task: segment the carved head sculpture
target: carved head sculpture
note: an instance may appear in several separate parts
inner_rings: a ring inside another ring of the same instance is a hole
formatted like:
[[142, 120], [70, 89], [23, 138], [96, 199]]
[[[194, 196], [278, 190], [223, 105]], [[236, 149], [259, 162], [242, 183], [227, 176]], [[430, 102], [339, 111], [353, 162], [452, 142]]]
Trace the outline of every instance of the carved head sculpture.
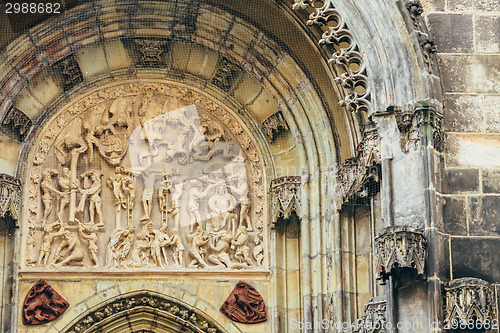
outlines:
[[110, 108], [100, 105], [89, 111], [83, 121], [83, 133], [88, 144], [91, 156], [94, 146], [96, 147], [103, 158], [110, 164], [114, 166], [119, 165], [128, 148], [128, 137], [132, 130], [132, 121], [130, 116], [132, 112], [133, 99], [119, 97], [112, 102]]

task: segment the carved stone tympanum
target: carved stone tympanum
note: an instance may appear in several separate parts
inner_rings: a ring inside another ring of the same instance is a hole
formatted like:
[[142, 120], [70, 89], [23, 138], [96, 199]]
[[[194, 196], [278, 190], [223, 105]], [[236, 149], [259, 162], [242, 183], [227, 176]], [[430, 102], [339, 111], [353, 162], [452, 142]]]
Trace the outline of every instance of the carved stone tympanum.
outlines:
[[496, 309], [496, 305], [495, 295], [493, 289], [489, 283], [483, 280], [475, 278], [463, 278], [449, 281], [444, 288], [444, 323], [445, 329], [454, 329], [463, 325], [467, 325], [471, 321], [476, 325], [481, 323], [484, 328], [488, 329], [487, 324], [491, 328], [498, 319]]
[[26, 325], [34, 325], [46, 323], [58, 318], [68, 307], [69, 303], [61, 296], [44, 280], [40, 280], [32, 287], [26, 296], [23, 304], [22, 315], [23, 323]]
[[262, 322], [267, 320], [267, 315], [265, 303], [261, 296], [255, 288], [248, 284], [240, 280], [220, 309], [220, 311], [234, 321], [242, 323], [250, 324]]
[[[57, 115], [48, 120], [38, 135], [30, 156], [27, 204], [24, 209], [27, 219], [23, 224], [24, 268], [31, 272], [52, 270], [69, 272], [126, 271], [146, 271], [253, 270], [265, 269], [267, 252], [267, 226], [264, 222], [264, 183], [262, 158], [254, 138], [226, 107], [197, 92], [182, 86], [162, 81], [149, 82], [130, 80], [98, 88], [74, 99], [58, 111]], [[162, 57], [152, 49], [162, 46], [150, 40], [143, 47], [144, 61], [151, 63]]]
[[271, 216], [272, 223], [275, 224], [279, 217], [287, 219], [294, 212], [298, 215], [300, 215], [301, 207], [300, 189], [301, 183], [301, 176], [286, 176], [284, 177], [278, 178], [272, 181], [270, 186]]
[[410, 227], [402, 226], [385, 228], [375, 239], [375, 253], [376, 271], [379, 280], [385, 281], [392, 273], [392, 270], [397, 268], [406, 269], [415, 269], [418, 275], [423, 275], [426, 255], [427, 254], [426, 243], [423, 233], [416, 230]]

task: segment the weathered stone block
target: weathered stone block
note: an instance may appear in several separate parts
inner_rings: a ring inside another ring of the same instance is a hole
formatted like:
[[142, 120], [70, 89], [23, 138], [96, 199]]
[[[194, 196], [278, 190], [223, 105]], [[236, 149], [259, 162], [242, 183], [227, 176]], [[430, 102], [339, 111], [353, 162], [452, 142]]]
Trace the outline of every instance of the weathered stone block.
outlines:
[[445, 98], [445, 109], [446, 114], [444, 118], [444, 127], [445, 131], [458, 132], [473, 132], [484, 131], [484, 115], [480, 111], [482, 107], [482, 95], [469, 95], [447, 94]]
[[493, 0], [447, 0], [447, 9], [450, 11], [486, 11], [484, 12], [493, 11], [500, 11], [500, 2]]
[[500, 53], [500, 17], [496, 16], [478, 16], [475, 20], [475, 35], [476, 51], [479, 53]]
[[470, 198], [469, 209], [470, 218], [469, 223], [469, 229], [470, 235], [483, 236], [500, 236], [500, 196], [485, 196], [483, 197], [474, 197]]
[[471, 277], [480, 278], [489, 281], [500, 281], [500, 256], [497, 254], [500, 253], [500, 239], [484, 238], [452, 238], [451, 246], [453, 277], [455, 279], [465, 277]]
[[427, 16], [431, 31], [437, 45], [438, 52], [443, 53], [472, 53], [474, 47], [473, 42], [472, 15], [456, 14], [432, 13]]
[[500, 114], [499, 110], [500, 100], [500, 96], [494, 95], [488, 95], [484, 97], [484, 114], [486, 126], [486, 131], [491, 132], [500, 133]]
[[500, 55], [466, 55], [440, 54], [439, 59], [444, 89], [449, 92], [472, 92], [497, 93], [500, 89]]
[[500, 164], [500, 135], [492, 134], [477, 134], [455, 133], [448, 133], [446, 147], [447, 150], [446, 161], [447, 166], [454, 167], [464, 167], [468, 166], [472, 167], [497, 168]]
[[500, 170], [483, 170], [482, 174], [483, 192], [486, 193], [500, 193]]
[[470, 192], [479, 191], [479, 173], [477, 169], [446, 169], [446, 178], [444, 188], [445, 193], [454, 194], [452, 193]]
[[465, 198], [444, 197], [445, 202], [443, 206], [443, 214], [444, 232], [453, 235], [467, 235], [466, 215], [465, 204]]

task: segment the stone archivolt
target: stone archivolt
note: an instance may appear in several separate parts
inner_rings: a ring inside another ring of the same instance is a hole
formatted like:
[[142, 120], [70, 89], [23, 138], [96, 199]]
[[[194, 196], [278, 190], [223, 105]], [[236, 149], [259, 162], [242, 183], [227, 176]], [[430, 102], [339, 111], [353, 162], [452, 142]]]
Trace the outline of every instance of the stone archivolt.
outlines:
[[90, 270], [173, 270], [186, 269], [263, 270], [266, 264], [267, 238], [264, 223], [264, 199], [262, 161], [253, 139], [228, 111], [200, 94], [184, 87], [160, 82], [150, 83], [129, 82], [103, 88], [90, 93], [66, 107], [46, 125], [32, 154], [28, 188], [27, 220], [23, 229], [25, 233], [25, 267], [29, 269], [66, 269], [76, 266], [83, 266]]
[[[133, 328], [139, 321], [143, 321], [148, 318], [147, 313], [153, 314], [154, 323], [149, 323], [148, 327], [165, 325], [170, 328], [178, 328], [178, 331], [186, 332], [207, 333], [220, 333], [225, 331], [215, 326], [210, 318], [200, 311], [186, 304], [166, 296], [146, 291], [140, 291], [115, 298], [110, 300], [86, 313], [78, 318], [77, 322], [71, 323], [64, 332], [70, 333], [87, 332], [105, 332], [116, 333], [121, 332], [122, 327], [120, 323]], [[140, 316], [134, 315], [138, 313], [142, 314]]]
[[392, 273], [392, 270], [396, 268], [408, 268], [415, 269], [419, 275], [423, 275], [426, 256], [427, 252], [426, 247], [426, 241], [422, 233], [410, 227], [402, 226], [390, 227], [383, 230], [380, 235], [375, 238], [375, 253], [376, 271], [379, 280], [385, 281]]
[[495, 321], [498, 322], [498, 318], [495, 303], [496, 305], [495, 295], [493, 290], [489, 283], [483, 280], [475, 278], [463, 278], [450, 281], [444, 286], [444, 301], [443, 299], [444, 308], [445, 330], [448, 325], [448, 329], [460, 327], [461, 324], [466, 325], [472, 322], [476, 328], [480, 322], [485, 329], [487, 324], [492, 327]]

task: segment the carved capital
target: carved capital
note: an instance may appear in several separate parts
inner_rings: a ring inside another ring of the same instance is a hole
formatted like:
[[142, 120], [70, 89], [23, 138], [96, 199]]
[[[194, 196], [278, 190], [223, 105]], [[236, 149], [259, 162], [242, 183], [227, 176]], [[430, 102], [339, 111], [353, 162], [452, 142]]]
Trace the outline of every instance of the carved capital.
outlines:
[[[345, 99], [339, 102], [340, 105], [350, 111], [355, 112], [364, 112], [371, 113], [371, 93], [367, 76], [365, 60], [356, 43], [347, 24], [333, 4], [333, 0], [326, 0], [320, 8], [315, 7], [316, 2], [311, 0], [294, 0], [293, 9], [306, 9], [311, 13], [306, 25], [313, 25], [317, 26], [323, 30], [322, 38], [317, 42], [321, 45], [332, 46], [339, 51], [334, 52], [328, 62], [332, 65], [339, 66], [345, 73], [335, 79], [335, 82], [345, 88], [347, 92]], [[351, 64], [357, 64], [358, 70], [352, 70]]]
[[380, 332], [379, 329], [385, 327], [386, 327], [386, 301], [385, 296], [379, 296], [372, 298], [369, 302], [365, 304], [364, 314], [361, 318], [357, 320], [356, 325], [352, 332], [359, 333], [369, 333]]
[[26, 136], [29, 132], [32, 126], [32, 122], [30, 118], [20, 110], [12, 106], [11, 106], [4, 117], [1, 123], [1, 126], [14, 137], [19, 141], [23, 141]]
[[375, 239], [375, 252], [376, 272], [379, 280], [385, 281], [389, 276], [393, 274], [393, 269], [415, 269], [418, 275], [423, 275], [424, 271], [425, 259], [427, 254], [426, 241], [422, 232], [418, 231], [413, 228], [405, 226], [398, 226], [384, 229]]
[[285, 218], [289, 218], [293, 211], [300, 216], [301, 208], [300, 190], [301, 184], [301, 176], [286, 176], [275, 179], [271, 183], [270, 191], [271, 213], [271, 220], [274, 225], [280, 217]]
[[19, 212], [21, 201], [21, 182], [16, 178], [6, 174], [0, 174], [0, 217], [4, 218], [10, 216], [14, 221], [18, 221], [19, 217]]
[[281, 111], [278, 111], [264, 120], [262, 127], [264, 132], [267, 136], [270, 142], [274, 142], [277, 136], [283, 131], [288, 131], [289, 129], [287, 122], [285, 120]]
[[343, 205], [350, 204], [357, 204], [361, 203], [366, 199], [377, 194], [380, 190], [381, 169], [380, 166], [380, 152], [378, 132], [372, 123], [365, 127], [363, 135], [363, 139], [357, 147], [357, 157], [346, 159], [340, 166], [337, 172], [337, 194], [340, 199], [340, 209]]
[[424, 101], [419, 103], [411, 109], [406, 108], [402, 110], [395, 110], [396, 119], [400, 133], [401, 143], [401, 148], [403, 152], [407, 153], [412, 149], [419, 149], [422, 145], [427, 146], [431, 145], [435, 149], [441, 153], [444, 149], [444, 141], [445, 137], [442, 124], [443, 120], [441, 114], [433, 103]]
[[444, 316], [445, 322], [452, 326], [456, 324], [467, 323], [471, 320], [475, 323], [481, 322], [483, 325], [487, 322], [497, 321], [496, 303], [493, 289], [487, 281], [475, 278], [461, 278], [449, 282], [444, 288]]

